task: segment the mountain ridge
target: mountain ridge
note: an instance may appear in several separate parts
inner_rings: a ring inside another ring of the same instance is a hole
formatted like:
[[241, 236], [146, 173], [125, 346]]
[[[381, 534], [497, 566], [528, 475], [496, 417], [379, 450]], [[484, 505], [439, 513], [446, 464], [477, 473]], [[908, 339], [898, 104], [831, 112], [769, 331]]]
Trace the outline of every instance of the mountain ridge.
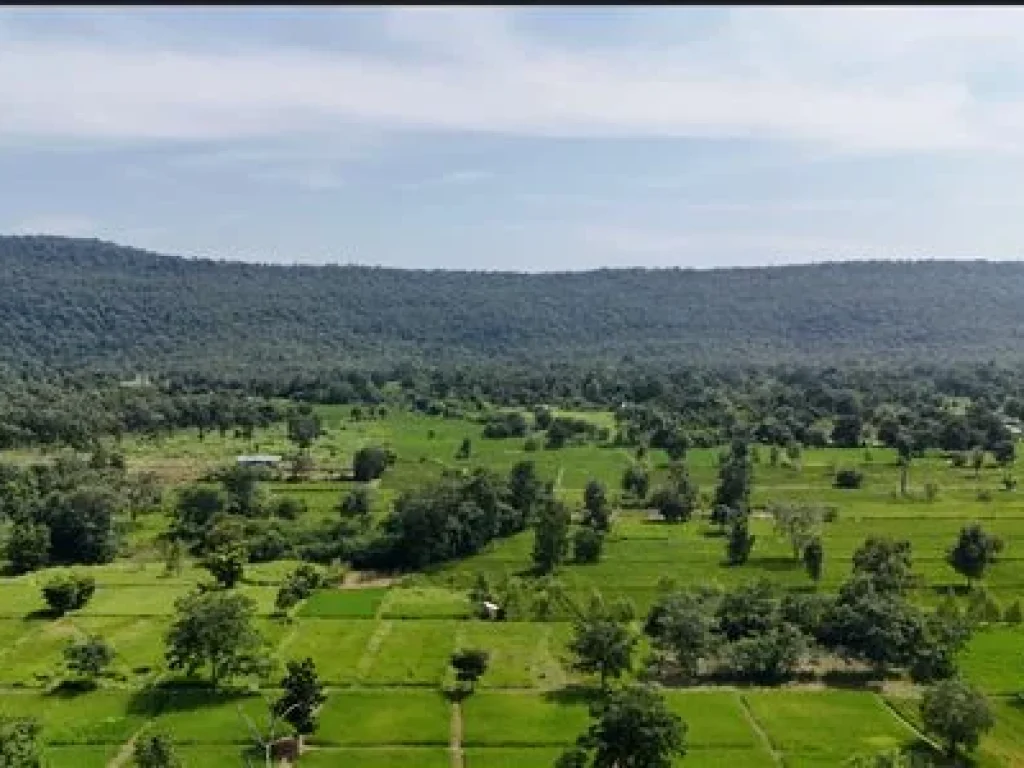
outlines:
[[0, 236], [0, 327], [7, 329], [8, 341], [0, 346], [0, 360], [9, 364], [106, 369], [253, 370], [269, 365], [305, 368], [372, 365], [401, 360], [436, 363], [635, 360], [652, 362], [735, 363], [1024, 359], [1024, 264], [1018, 262], [922, 260], [827, 262], [800, 265], [713, 268], [603, 268], [580, 272], [536, 273], [458, 270], [416, 270], [364, 265], [281, 265], [174, 256], [102, 241], [48, 236]]

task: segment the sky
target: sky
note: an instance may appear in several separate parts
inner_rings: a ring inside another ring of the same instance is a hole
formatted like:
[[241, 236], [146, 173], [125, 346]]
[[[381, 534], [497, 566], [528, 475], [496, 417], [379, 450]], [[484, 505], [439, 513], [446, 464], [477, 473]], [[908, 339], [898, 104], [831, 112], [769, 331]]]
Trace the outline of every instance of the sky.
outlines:
[[1024, 252], [1024, 11], [1015, 7], [478, 7], [30, 8], [0, 8], [0, 233], [96, 237], [178, 255], [283, 263], [358, 263], [413, 268], [554, 271], [633, 266], [703, 268], [868, 259], [1018, 259]]

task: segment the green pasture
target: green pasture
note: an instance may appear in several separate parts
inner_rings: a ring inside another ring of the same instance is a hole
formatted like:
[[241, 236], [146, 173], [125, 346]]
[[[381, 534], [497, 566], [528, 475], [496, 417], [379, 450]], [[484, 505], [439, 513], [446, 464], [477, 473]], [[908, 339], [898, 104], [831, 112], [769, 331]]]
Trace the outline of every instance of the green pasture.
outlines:
[[[565, 564], [557, 576], [571, 596], [584, 601], [594, 592], [631, 599], [641, 617], [659, 593], [658, 583], [736, 585], [764, 577], [781, 589], [833, 591], [849, 574], [853, 552], [869, 536], [903, 537], [912, 541], [917, 601], [933, 607], [952, 589], [964, 601], [965, 582], [944, 560], [962, 525], [975, 519], [1004, 539], [1006, 549], [981, 582], [1003, 608], [1024, 597], [1024, 490], [1003, 491], [1004, 469], [955, 469], [939, 455], [915, 459], [910, 469], [910, 497], [899, 496], [900, 474], [894, 451], [881, 449], [805, 449], [798, 466], [770, 466], [768, 447], [759, 447], [754, 472], [754, 553], [742, 567], [724, 565], [725, 539], [703, 516], [677, 526], [651, 521], [646, 511], [620, 506], [620, 478], [636, 457], [632, 448], [590, 444], [526, 451], [524, 438], [485, 440], [480, 423], [392, 411], [385, 417], [353, 421], [350, 407], [323, 406], [326, 433], [311, 449], [318, 473], [308, 481], [268, 483], [271, 494], [303, 499], [308, 511], [300, 526], [336, 519], [338, 503], [356, 484], [339, 479], [357, 449], [373, 442], [394, 449], [398, 462], [371, 486], [374, 516], [382, 519], [397, 495], [438, 477], [445, 467], [484, 467], [504, 474], [518, 461], [531, 460], [565, 500], [578, 509], [588, 480], [605, 482], [617, 513], [600, 564]], [[381, 586], [319, 589], [284, 620], [273, 616], [277, 587], [296, 562], [249, 564], [240, 590], [256, 602], [259, 626], [279, 665], [269, 679], [246, 684], [277, 685], [284, 660], [311, 657], [331, 690], [302, 765], [439, 768], [451, 765], [452, 706], [441, 694], [451, 653], [460, 648], [485, 648], [491, 661], [475, 693], [461, 704], [463, 765], [469, 768], [547, 768], [588, 724], [586, 699], [574, 683], [593, 682], [565, 668], [570, 615], [558, 608], [549, 622], [476, 620], [467, 592], [480, 571], [497, 578], [526, 574], [531, 563], [532, 533], [496, 542], [472, 558]], [[111, 565], [83, 568], [97, 579], [96, 594], [85, 608], [58, 619], [46, 614], [40, 588], [56, 569], [0, 581], [0, 712], [40, 717], [49, 766], [106, 766], [140, 728], [158, 726], [174, 734], [188, 766], [241, 766], [249, 735], [238, 709], [261, 723], [267, 706], [254, 692], [222, 694], [181, 686], [164, 662], [164, 637], [177, 599], [209, 576], [192, 562], [168, 576], [154, 538], [167, 527], [166, 514], [141, 515], [128, 537], [131, 552]], [[840, 765], [849, 755], [915, 742], [916, 702], [860, 690], [731, 689], [666, 691], [668, 703], [688, 724], [689, 753], [679, 765], [712, 768], [820, 767]], [[1024, 628], [998, 624], [978, 632], [960, 657], [963, 674], [993, 696], [999, 724], [982, 744], [978, 767], [1024, 766], [1024, 711], [1012, 696], [1024, 690]], [[201, 441], [194, 429], [158, 439], [126, 436], [118, 445], [131, 471], [155, 471], [172, 489], [251, 452], [294, 453], [282, 425], [258, 432], [252, 441], [212, 431]], [[821, 584], [814, 585], [784, 539], [761, 514], [773, 502], [816, 503], [835, 507], [837, 519], [820, 527], [826, 564]], [[63, 650], [73, 638], [100, 633], [116, 648], [115, 664], [97, 691], [73, 695], [53, 692], [63, 676]], [[703, 494], [714, 491], [719, 449], [693, 449], [686, 461]], [[862, 489], [842, 490], [831, 487], [836, 468], [855, 468], [865, 474]], [[668, 459], [660, 450], [649, 452], [653, 488], [668, 475]], [[576, 416], [615, 431], [611, 413], [572, 412]], [[25, 463], [55, 455], [23, 451], [0, 458]], [[470, 459], [454, 458], [465, 437], [473, 441]]]

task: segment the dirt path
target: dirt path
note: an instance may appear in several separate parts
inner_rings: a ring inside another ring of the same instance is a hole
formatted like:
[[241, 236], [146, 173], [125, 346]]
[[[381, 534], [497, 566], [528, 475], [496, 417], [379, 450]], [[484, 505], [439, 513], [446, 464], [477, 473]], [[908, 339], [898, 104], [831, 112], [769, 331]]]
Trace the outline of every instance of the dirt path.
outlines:
[[452, 703], [452, 707], [450, 725], [450, 764], [451, 768], [464, 768], [464, 754], [462, 749], [463, 729], [463, 721], [460, 703], [457, 701]]
[[152, 725], [152, 721], [148, 721], [139, 728], [121, 748], [117, 754], [108, 764], [108, 768], [122, 768], [129, 765], [132, 759], [136, 740]]
[[357, 666], [357, 678], [362, 680], [368, 672], [374, 661], [381, 645], [391, 630], [393, 625], [393, 621], [381, 620], [378, 624], [373, 634], [368, 642], [363, 654]]
[[763, 728], [753, 713], [745, 696], [742, 694], [738, 697], [745, 716], [751, 728], [761, 741], [775, 764], [780, 766], [784, 765], [783, 756], [776, 748], [767, 733]]

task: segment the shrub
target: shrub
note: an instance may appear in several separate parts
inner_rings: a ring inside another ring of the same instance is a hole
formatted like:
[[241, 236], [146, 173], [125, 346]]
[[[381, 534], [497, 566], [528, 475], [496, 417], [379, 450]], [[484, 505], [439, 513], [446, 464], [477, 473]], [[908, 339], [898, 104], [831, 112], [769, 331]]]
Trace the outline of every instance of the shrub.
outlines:
[[927, 482], [924, 486], [924, 493], [926, 501], [931, 502], [937, 500], [939, 488], [937, 484], [933, 482]]
[[91, 575], [69, 574], [55, 577], [45, 584], [42, 589], [44, 599], [53, 611], [61, 615], [71, 610], [76, 610], [82, 608], [89, 602], [95, 591], [95, 580]]
[[1022, 607], [1019, 599], [1014, 601], [1011, 605], [1006, 608], [1003, 619], [1007, 624], [1018, 625], [1024, 622], [1024, 612], [1022, 612]]
[[863, 480], [863, 473], [852, 469], [842, 469], [835, 472], [834, 481], [834, 487], [844, 489], [858, 489], [862, 486]]
[[573, 552], [574, 560], [578, 563], [595, 563], [599, 561], [603, 549], [604, 537], [601, 532], [589, 526], [582, 526], [576, 530], [573, 540]]
[[980, 502], [991, 502], [993, 497], [991, 491], [987, 489], [982, 489], [977, 492], [976, 496], [976, 500]]
[[75, 674], [87, 678], [93, 678], [102, 674], [112, 664], [115, 654], [114, 649], [100, 636], [91, 636], [73, 642], [64, 649], [63, 654], [68, 669]]

